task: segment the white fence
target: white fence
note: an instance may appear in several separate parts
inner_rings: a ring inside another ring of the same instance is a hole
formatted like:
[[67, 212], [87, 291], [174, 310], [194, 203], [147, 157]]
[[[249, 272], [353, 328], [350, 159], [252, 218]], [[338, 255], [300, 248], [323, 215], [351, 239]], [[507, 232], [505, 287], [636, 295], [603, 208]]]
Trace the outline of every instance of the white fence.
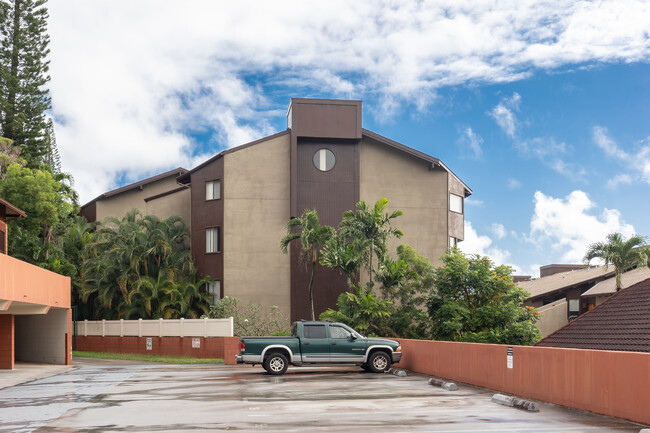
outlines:
[[132, 320], [112, 320], [90, 321], [86, 320], [77, 322], [77, 336], [103, 336], [170, 337], [222, 337], [233, 336], [233, 317], [225, 319], [186, 319]]

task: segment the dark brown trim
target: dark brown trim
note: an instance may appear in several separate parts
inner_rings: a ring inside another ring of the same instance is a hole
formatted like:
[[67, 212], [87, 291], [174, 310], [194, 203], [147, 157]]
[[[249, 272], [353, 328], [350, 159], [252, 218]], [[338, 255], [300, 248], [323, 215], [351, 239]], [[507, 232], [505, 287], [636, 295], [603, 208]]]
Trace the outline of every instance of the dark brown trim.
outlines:
[[175, 189], [155, 195], [144, 199], [144, 202], [148, 202], [159, 198], [179, 192], [183, 190], [187, 190], [189, 188], [186, 186], [182, 186]]
[[178, 183], [186, 184], [190, 183], [191, 174], [220, 158], [224, 155], [241, 150], [254, 145], [276, 138], [277, 138], [290, 133], [289, 129], [279, 132], [263, 138], [222, 151], [206, 161], [183, 174], [176, 179]]
[[188, 171], [181, 167], [141, 180], [124, 186], [114, 190], [109, 191], [98, 196], [92, 200], [81, 206], [81, 210], [94, 202], [101, 199], [110, 197], [128, 191], [139, 188], [142, 189], [146, 185], [171, 176], [181, 176]]
[[25, 217], [27, 216], [25, 212], [18, 208], [13, 205], [7, 201], [1, 198], [0, 199], [0, 205], [2, 205], [6, 208], [6, 212], [5, 216], [8, 218], [9, 217], [18, 218]]
[[290, 144], [290, 218], [298, 217], [298, 172], [297, 137], [291, 129]]

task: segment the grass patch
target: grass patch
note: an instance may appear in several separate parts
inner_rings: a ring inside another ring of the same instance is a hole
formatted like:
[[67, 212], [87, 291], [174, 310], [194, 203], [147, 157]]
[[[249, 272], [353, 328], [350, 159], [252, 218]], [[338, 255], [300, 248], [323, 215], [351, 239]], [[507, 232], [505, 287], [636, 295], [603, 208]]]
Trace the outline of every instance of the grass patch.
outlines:
[[210, 359], [186, 357], [165, 356], [134, 354], [108, 353], [100, 352], [77, 351], [73, 351], [71, 356], [82, 358], [110, 359], [151, 362], [155, 362], [171, 364], [215, 364], [224, 363], [223, 359]]

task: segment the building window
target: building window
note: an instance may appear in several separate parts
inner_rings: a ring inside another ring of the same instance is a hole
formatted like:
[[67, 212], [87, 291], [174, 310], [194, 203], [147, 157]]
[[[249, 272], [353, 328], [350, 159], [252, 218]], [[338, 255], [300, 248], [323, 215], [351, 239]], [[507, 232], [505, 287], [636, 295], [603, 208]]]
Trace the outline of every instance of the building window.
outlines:
[[219, 227], [206, 228], [206, 253], [214, 253], [220, 251], [219, 245], [220, 231]]
[[315, 166], [321, 171], [329, 171], [334, 167], [335, 163], [335, 157], [332, 151], [328, 149], [320, 149], [314, 154], [313, 161]]
[[0, 231], [0, 253], [2, 254], [6, 254], [5, 245], [5, 232], [1, 230]]
[[459, 213], [463, 213], [463, 197], [454, 194], [450, 194], [450, 211], [456, 212]]
[[449, 236], [449, 247], [451, 248], [456, 247], [458, 242], [457, 238]]
[[569, 320], [571, 320], [578, 317], [580, 313], [580, 300], [578, 299], [569, 299], [568, 302], [568, 306]]
[[220, 281], [214, 281], [206, 283], [206, 290], [210, 299], [212, 305], [216, 305], [217, 303], [221, 298], [221, 294]]
[[215, 180], [211, 181], [207, 181], [206, 184], [206, 201], [209, 200], [213, 200], [220, 199], [220, 180]]

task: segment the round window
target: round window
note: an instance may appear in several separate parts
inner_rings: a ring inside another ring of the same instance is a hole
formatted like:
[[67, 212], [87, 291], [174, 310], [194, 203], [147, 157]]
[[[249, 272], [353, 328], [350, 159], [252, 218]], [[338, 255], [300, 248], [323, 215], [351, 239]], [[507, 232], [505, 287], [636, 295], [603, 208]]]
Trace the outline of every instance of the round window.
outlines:
[[313, 160], [314, 164], [319, 170], [324, 171], [329, 171], [334, 167], [335, 163], [335, 158], [334, 153], [327, 149], [321, 149], [314, 153]]

